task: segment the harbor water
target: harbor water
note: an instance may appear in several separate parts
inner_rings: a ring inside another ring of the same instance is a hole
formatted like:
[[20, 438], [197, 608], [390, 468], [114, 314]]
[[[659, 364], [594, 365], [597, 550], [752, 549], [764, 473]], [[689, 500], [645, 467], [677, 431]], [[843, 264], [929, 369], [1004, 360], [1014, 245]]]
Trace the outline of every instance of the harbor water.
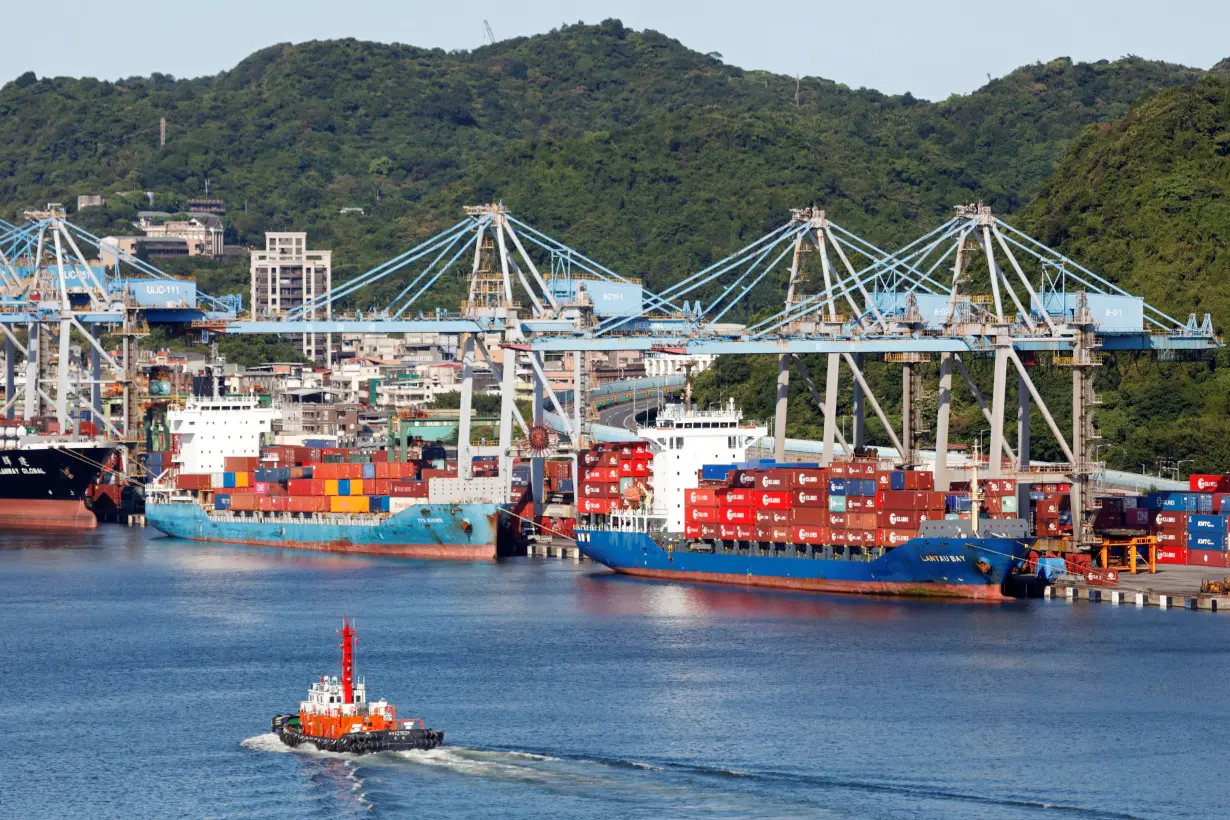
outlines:
[[[1037, 600], [999, 605], [865, 599], [650, 582], [616, 577], [597, 565], [538, 559], [464, 563], [378, 559], [185, 542], [109, 525], [86, 535], [0, 533], [0, 654], [5, 658], [0, 716], [7, 737], [0, 775], [0, 817], [560, 817], [1102, 818], [1230, 816], [1222, 730], [1230, 721], [1230, 616]], [[357, 669], [371, 692], [446, 733], [445, 748], [363, 757], [289, 751], [269, 733], [269, 716], [294, 709], [315, 676], [337, 673], [337, 630], [344, 612], [358, 621]]]

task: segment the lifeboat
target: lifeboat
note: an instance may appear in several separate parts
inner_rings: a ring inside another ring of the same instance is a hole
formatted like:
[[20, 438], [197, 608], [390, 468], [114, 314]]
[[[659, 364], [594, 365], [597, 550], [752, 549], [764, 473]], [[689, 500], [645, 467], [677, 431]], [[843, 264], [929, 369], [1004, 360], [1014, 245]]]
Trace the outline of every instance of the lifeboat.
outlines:
[[362, 754], [384, 751], [419, 750], [431, 749], [443, 743], [444, 732], [425, 728], [423, 719], [398, 719], [395, 707], [384, 700], [368, 701], [364, 679], [354, 679], [354, 645], [356, 634], [352, 623], [344, 617], [341, 631], [342, 673], [340, 678], [323, 676], [311, 685], [306, 699], [300, 703], [298, 712], [273, 716], [271, 729], [286, 744], [292, 747], [309, 744], [322, 751]]

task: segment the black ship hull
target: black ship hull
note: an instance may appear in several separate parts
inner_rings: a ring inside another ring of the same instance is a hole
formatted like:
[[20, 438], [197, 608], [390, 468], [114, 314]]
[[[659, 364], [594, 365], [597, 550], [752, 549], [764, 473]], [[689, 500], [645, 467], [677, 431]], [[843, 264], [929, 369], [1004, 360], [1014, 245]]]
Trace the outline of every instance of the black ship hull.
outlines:
[[295, 715], [278, 715], [272, 719], [272, 729], [285, 744], [292, 747], [308, 744], [320, 751], [361, 754], [390, 751], [428, 750], [442, 744], [445, 736], [442, 731], [423, 729], [410, 729], [351, 733], [335, 738], [323, 738], [303, 734], [291, 728], [287, 721]]
[[0, 450], [0, 525], [66, 529], [88, 529], [96, 526], [96, 520], [85, 504], [90, 486], [96, 482], [104, 464], [115, 450], [112, 446], [88, 443], [71, 447], [67, 442]]

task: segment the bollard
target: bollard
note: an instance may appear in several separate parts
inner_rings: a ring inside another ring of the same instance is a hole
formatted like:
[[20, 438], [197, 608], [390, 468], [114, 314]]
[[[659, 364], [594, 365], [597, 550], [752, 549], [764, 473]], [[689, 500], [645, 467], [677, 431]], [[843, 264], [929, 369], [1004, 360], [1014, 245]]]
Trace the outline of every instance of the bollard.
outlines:
[[1170, 606], [1170, 596], [1166, 595], [1158, 595], [1158, 605], [1160, 609], [1168, 609]]
[[1111, 591], [1111, 603], [1115, 605], [1119, 605], [1123, 602], [1123, 598], [1124, 592], [1117, 590], [1113, 590], [1115, 591]]
[[1138, 607], [1142, 607], [1146, 605], [1147, 597], [1144, 593], [1138, 592], [1135, 595], [1135, 605]]

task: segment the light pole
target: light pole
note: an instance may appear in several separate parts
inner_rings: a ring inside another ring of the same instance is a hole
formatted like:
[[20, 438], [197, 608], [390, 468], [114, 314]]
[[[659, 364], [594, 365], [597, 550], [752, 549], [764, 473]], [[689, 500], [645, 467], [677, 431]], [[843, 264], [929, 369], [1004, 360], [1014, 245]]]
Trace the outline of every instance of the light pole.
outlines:
[[1183, 459], [1175, 462], [1175, 477], [1178, 481], [1181, 474], [1181, 466], [1186, 463], [1193, 463], [1195, 459]]

